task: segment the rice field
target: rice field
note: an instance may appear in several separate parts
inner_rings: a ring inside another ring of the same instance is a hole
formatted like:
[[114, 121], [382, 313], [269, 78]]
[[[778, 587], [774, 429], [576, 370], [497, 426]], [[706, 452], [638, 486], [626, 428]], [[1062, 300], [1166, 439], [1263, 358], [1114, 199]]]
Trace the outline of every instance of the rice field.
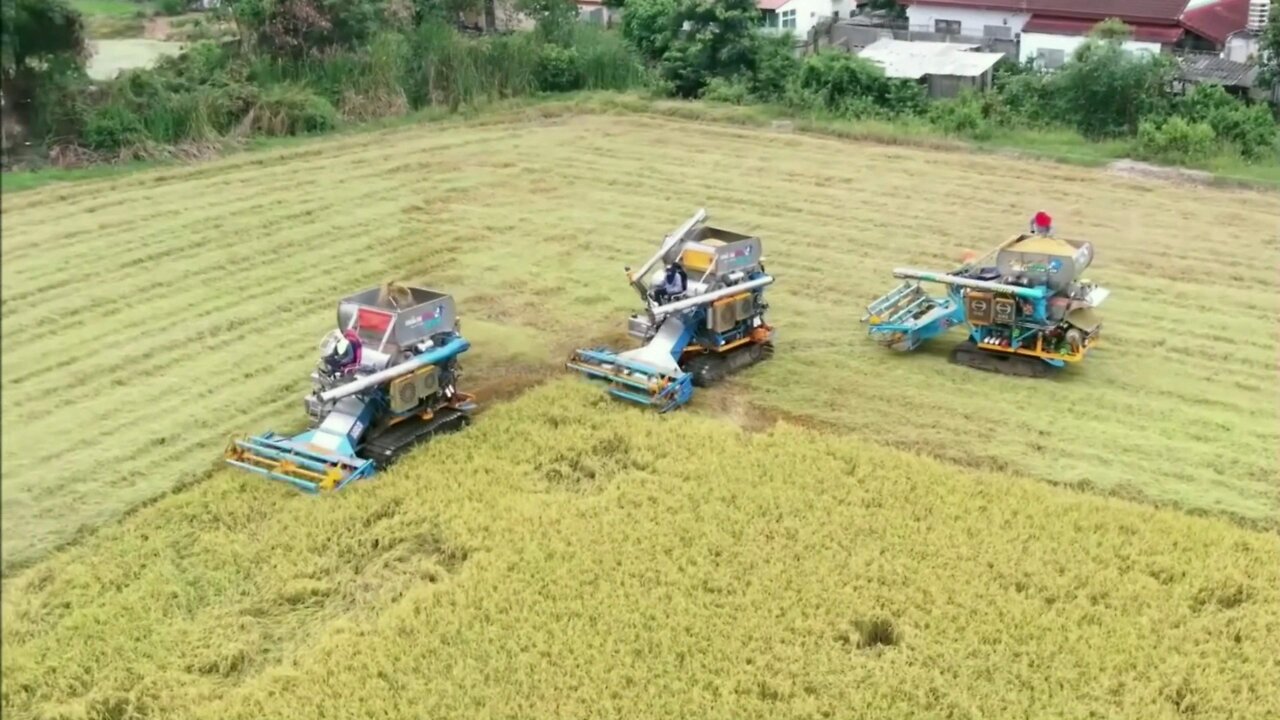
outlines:
[[[622, 265], [642, 261], [662, 236], [700, 205], [709, 208], [713, 221], [763, 236], [774, 285], [772, 319], [781, 331], [776, 359], [736, 382], [745, 403], [953, 462], [1108, 490], [1266, 523], [1277, 511], [1274, 260], [1280, 207], [1270, 195], [1142, 184], [1088, 170], [639, 117], [582, 116], [531, 121], [396, 129], [80, 185], [56, 186], [7, 197], [3, 208], [4, 478], [4, 563], [22, 562], [210, 470], [232, 432], [296, 428], [318, 337], [330, 326], [339, 295], [395, 277], [454, 292], [471, 341], [467, 381], [483, 395], [525, 386], [556, 371], [570, 347], [620, 341], [635, 296], [622, 280]], [[968, 371], [945, 362], [949, 340], [915, 356], [891, 355], [866, 340], [858, 321], [866, 302], [892, 286], [895, 265], [948, 267], [965, 248], [984, 248], [1021, 229], [1031, 208], [1050, 207], [1062, 232], [1096, 241], [1094, 277], [1114, 290], [1105, 310], [1107, 344], [1086, 364], [1051, 382], [1031, 383]], [[709, 400], [695, 398], [694, 407], [721, 413]]]
[[[1280, 205], [1273, 194], [1160, 185], [1069, 167], [629, 115], [583, 115], [448, 122], [307, 142], [210, 162], [4, 195], [0, 309], [4, 583], [1, 712], [6, 718], [811, 717], [1250, 718], [1280, 716], [1280, 605], [1274, 268], [1280, 243]], [[231, 433], [300, 429], [307, 377], [340, 295], [393, 278], [453, 292], [469, 339], [463, 383], [487, 408], [472, 429], [433, 443], [374, 481], [319, 499], [219, 465]], [[949, 340], [915, 356], [892, 355], [866, 340], [858, 320], [866, 303], [894, 285], [893, 266], [949, 267], [965, 249], [984, 249], [1017, 232], [1038, 208], [1049, 209], [1062, 233], [1096, 241], [1094, 277], [1114, 291], [1104, 310], [1107, 342], [1085, 365], [1049, 382], [996, 377], [948, 365]], [[696, 397], [687, 411], [661, 417], [609, 400], [598, 385], [559, 374], [571, 347], [623, 342], [634, 297], [621, 275], [699, 206], [724, 226], [764, 237], [778, 350], [772, 361]]]
[[[579, 116], [410, 127], [307, 143], [205, 163], [8, 195], [4, 202], [2, 266], [4, 564], [24, 563], [145, 501], [207, 474], [232, 433], [298, 429], [316, 342], [331, 324], [339, 295], [390, 279], [421, 282], [456, 294], [470, 340], [464, 383], [495, 399], [553, 374], [573, 346], [625, 341], [625, 321], [636, 300], [621, 274], [699, 206], [729, 228], [761, 234], [773, 274], [771, 320], [780, 328], [777, 356], [733, 383], [740, 416], [766, 411], [979, 469], [1005, 471], [1273, 525], [1277, 509], [1276, 262], [1280, 208], [1273, 195], [1145, 184], [1092, 170], [636, 116]], [[950, 339], [914, 356], [892, 355], [867, 340], [858, 321], [867, 302], [894, 285], [893, 266], [949, 267], [966, 248], [983, 249], [1020, 230], [1033, 209], [1049, 208], [1062, 232], [1097, 243], [1092, 277], [1114, 290], [1104, 309], [1106, 344], [1082, 366], [1052, 381], [1032, 382], [989, 375], [947, 364]], [[723, 404], [707, 394], [696, 396], [691, 410], [724, 415]]]
[[1259, 718], [1279, 715], [1280, 539], [1223, 522], [1062, 490], [1011, 476], [980, 475], [857, 440], [783, 423], [756, 434], [692, 412], [664, 418], [614, 404], [588, 385], [563, 377], [487, 412], [483, 422], [425, 448], [379, 479], [338, 495], [316, 498], [230, 471], [148, 507], [9, 581], [3, 598], [3, 713], [6, 718], [400, 718], [437, 717], [856, 718]]

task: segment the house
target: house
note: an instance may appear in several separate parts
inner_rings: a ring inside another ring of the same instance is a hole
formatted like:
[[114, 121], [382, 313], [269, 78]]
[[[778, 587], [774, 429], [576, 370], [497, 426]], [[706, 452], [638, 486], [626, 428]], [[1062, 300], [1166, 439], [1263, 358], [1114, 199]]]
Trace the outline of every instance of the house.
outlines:
[[757, 0], [757, 7], [762, 17], [762, 23], [766, 32], [791, 33], [798, 38], [807, 38], [820, 21], [830, 18], [848, 18], [855, 9], [855, 0]]
[[886, 77], [913, 80], [926, 86], [930, 97], [935, 98], [955, 97], [964, 89], [983, 91], [991, 88], [994, 65], [1005, 56], [1001, 53], [978, 51], [979, 46], [959, 43], [906, 41], [887, 38], [874, 42], [857, 54], [883, 67]]
[[[1132, 35], [1122, 46], [1133, 52], [1167, 52], [1177, 49], [1219, 50], [1230, 33], [1223, 29], [1234, 22], [1235, 10], [1221, 10], [1249, 0], [901, 0], [907, 8], [909, 26], [914, 30], [964, 37], [1014, 39], [1019, 43], [1019, 61], [1034, 59], [1050, 70], [1063, 64], [1084, 41], [1096, 24], [1110, 18], [1118, 18], [1130, 27]], [[1244, 27], [1243, 14], [1236, 29]]]

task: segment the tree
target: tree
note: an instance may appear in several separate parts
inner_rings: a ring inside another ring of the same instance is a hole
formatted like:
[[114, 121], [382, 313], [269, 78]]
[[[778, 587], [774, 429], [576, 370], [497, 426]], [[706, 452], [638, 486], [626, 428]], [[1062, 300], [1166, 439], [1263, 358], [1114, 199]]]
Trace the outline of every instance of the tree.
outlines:
[[1118, 39], [1104, 28], [1103, 37], [1093, 36], [1077, 49], [1071, 60], [1050, 78], [1049, 89], [1059, 118], [1075, 125], [1084, 135], [1094, 138], [1135, 134], [1144, 117], [1162, 115], [1168, 110], [1171, 100], [1170, 88], [1176, 71], [1175, 63], [1168, 56], [1127, 52]]
[[5, 82], [10, 83], [37, 70], [36, 65], [46, 63], [55, 58], [63, 58], [83, 62], [87, 56], [87, 46], [83, 18], [66, 0], [1, 0], [0, 5], [0, 18], [4, 22], [0, 33], [0, 64]]
[[18, 124], [42, 133], [49, 129], [32, 125], [41, 125], [38, 108], [41, 96], [56, 97], [62, 88], [69, 87], [66, 81], [83, 78], [88, 49], [83, 20], [79, 12], [65, 0], [0, 0], [0, 72], [2, 76], [5, 114], [12, 113]]
[[623, 13], [621, 31], [624, 38], [640, 55], [646, 62], [657, 63], [664, 56], [672, 39], [678, 30], [678, 25], [674, 25], [677, 6], [677, 0], [628, 0]]
[[[224, 0], [225, 10], [232, 17], [245, 48], [254, 45], [272, 55], [297, 59], [309, 53], [320, 52], [332, 48], [353, 48], [361, 45], [394, 20], [394, 16], [404, 13], [405, 7], [385, 0]], [[438, 3], [441, 14], [462, 5], [461, 0]], [[431, 4], [416, 0], [413, 5], [414, 14], [422, 15]]]
[[680, 0], [668, 24], [666, 49], [658, 66], [663, 78], [671, 84], [677, 95], [696, 98], [712, 77], [734, 78], [748, 75], [754, 66], [759, 13], [754, 0]]
[[1268, 21], [1259, 40], [1259, 49], [1258, 56], [1259, 72], [1257, 80], [1261, 88], [1273, 88], [1280, 83], [1280, 2], [1274, 2], [1271, 6]]
[[517, 0], [516, 8], [535, 21], [538, 33], [543, 39], [556, 45], [567, 46], [571, 43], [578, 12], [576, 3], [571, 0]]

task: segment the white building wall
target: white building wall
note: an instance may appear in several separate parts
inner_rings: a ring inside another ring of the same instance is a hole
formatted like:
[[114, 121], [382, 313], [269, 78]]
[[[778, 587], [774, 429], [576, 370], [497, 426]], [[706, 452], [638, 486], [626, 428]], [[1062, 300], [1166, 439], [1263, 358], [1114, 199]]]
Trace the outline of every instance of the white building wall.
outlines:
[[[1087, 40], [1085, 36], [1033, 33], [1023, 33], [1021, 37], [1019, 57], [1020, 62], [1036, 58], [1041, 50], [1057, 50], [1062, 51], [1062, 62], [1070, 59], [1075, 50]], [[1121, 46], [1126, 50], [1133, 52], [1148, 52], [1157, 54], [1161, 52], [1161, 44], [1153, 42], [1127, 41]]]
[[1236, 62], [1246, 63], [1254, 60], [1258, 51], [1257, 37], [1249, 33], [1241, 33], [1229, 37], [1221, 54], [1223, 58]]
[[986, 26], [994, 26], [1009, 27], [1010, 39], [1015, 39], [1030, 18], [1030, 14], [990, 10], [955, 8], [924, 4], [913, 4], [907, 7], [907, 14], [910, 30], [917, 32], [935, 32], [936, 21], [959, 21], [961, 25], [961, 36], [982, 37]]
[[[792, 0], [776, 10], [779, 27], [766, 29], [777, 32], [790, 32], [799, 39], [804, 39], [813, 28], [824, 18], [832, 18], [838, 10], [840, 18], [849, 18], [855, 6], [853, 0]], [[783, 22], [793, 10], [796, 22], [794, 28], [781, 26]]]

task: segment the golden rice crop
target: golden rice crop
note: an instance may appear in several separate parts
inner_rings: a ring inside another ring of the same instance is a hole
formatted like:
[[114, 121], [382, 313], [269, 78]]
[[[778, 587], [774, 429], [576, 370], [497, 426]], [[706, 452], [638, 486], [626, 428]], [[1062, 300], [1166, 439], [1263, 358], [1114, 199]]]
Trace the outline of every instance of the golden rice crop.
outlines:
[[[2, 258], [4, 561], [8, 569], [179, 484], [206, 474], [232, 431], [296, 430], [317, 339], [330, 325], [340, 295], [390, 279], [422, 282], [456, 294], [472, 349], [467, 382], [487, 393], [554, 370], [571, 347], [618, 340], [635, 300], [621, 266], [642, 261], [664, 234], [701, 206], [729, 228], [762, 234], [776, 285], [770, 292], [779, 354], [739, 382], [749, 402], [942, 459], [1065, 483], [1086, 484], [1192, 508], [1264, 521], [1277, 513], [1275, 263], [1280, 206], [1273, 195], [1151, 185], [1086, 170], [1015, 159], [879, 146], [658, 118], [588, 115], [544, 120], [411, 127], [308, 143], [188, 167], [163, 169], [81, 185], [50, 187], [4, 198]], [[1106, 344], [1086, 365], [1050, 382], [1029, 382], [978, 373], [947, 364], [948, 340], [917, 356], [893, 356], [866, 340], [858, 320], [867, 302], [893, 286], [892, 267], [912, 264], [947, 269], [965, 248], [983, 249], [1022, 229], [1031, 212], [1049, 209], [1063, 233], [1095, 240], [1098, 257], [1090, 274], [1115, 292], [1104, 308]]]
[[466, 432], [439, 440], [377, 479], [319, 499], [247, 474], [225, 472], [147, 508], [11, 579], [3, 594], [3, 713], [6, 718], [440, 718], [444, 717], [849, 718], [1260, 718], [1280, 715], [1276, 647], [1280, 647], [1280, 543], [1275, 535], [1002, 476], [983, 476], [859, 441], [783, 424], [759, 435], [689, 413], [659, 417], [614, 403], [587, 382], [565, 378], [491, 411]]

